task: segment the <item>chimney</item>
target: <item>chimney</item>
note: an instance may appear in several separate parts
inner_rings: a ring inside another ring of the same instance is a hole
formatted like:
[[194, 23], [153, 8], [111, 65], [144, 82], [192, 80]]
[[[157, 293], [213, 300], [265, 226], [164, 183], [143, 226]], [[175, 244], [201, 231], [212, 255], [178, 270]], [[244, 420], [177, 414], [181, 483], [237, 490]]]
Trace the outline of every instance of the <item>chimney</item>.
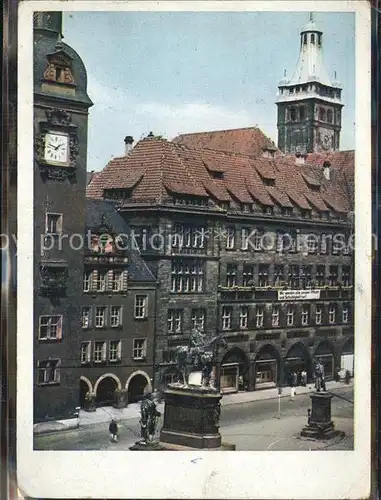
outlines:
[[277, 150], [277, 148], [273, 145], [275, 144], [270, 144], [263, 147], [262, 148], [262, 152], [263, 150], [262, 156], [265, 158], [273, 159]]
[[306, 160], [307, 156], [308, 155], [297, 152], [295, 156], [296, 156], [295, 164], [298, 165], [304, 165]]
[[133, 147], [134, 140], [132, 136], [126, 136], [124, 140], [125, 146], [125, 156], [127, 156], [131, 151]]
[[331, 165], [329, 161], [325, 161], [323, 165], [323, 173], [324, 177], [328, 180], [330, 180], [330, 167]]

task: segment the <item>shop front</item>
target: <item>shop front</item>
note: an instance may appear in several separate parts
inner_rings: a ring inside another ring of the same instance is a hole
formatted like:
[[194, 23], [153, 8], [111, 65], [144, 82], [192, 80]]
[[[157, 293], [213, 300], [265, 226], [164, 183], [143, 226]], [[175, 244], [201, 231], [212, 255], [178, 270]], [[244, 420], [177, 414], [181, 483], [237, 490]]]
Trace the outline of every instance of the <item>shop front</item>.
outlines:
[[349, 371], [350, 375], [353, 376], [354, 374], [354, 341], [353, 337], [349, 339], [348, 339], [343, 346], [341, 354], [341, 369], [343, 373]]
[[269, 387], [273, 387], [277, 385], [279, 376], [279, 365], [280, 357], [278, 352], [274, 346], [270, 345], [265, 345], [258, 351], [255, 362], [255, 370], [256, 374], [255, 379], [255, 388], [258, 389]]
[[220, 389], [222, 393], [230, 393], [238, 391], [239, 383], [239, 363], [227, 363], [221, 366], [220, 385]]
[[222, 360], [220, 368], [220, 389], [222, 393], [228, 393], [237, 392], [240, 390], [244, 390], [247, 386], [248, 365], [248, 361], [246, 356], [242, 350], [238, 348], [233, 348], [227, 352]]
[[285, 359], [284, 370], [284, 375], [285, 383], [291, 385], [292, 379], [292, 375], [296, 373], [297, 379], [297, 385], [301, 384], [302, 381], [301, 374], [305, 371], [307, 375], [307, 380], [311, 379], [311, 361], [310, 356], [308, 350], [303, 343], [297, 342], [291, 347], [286, 355]]

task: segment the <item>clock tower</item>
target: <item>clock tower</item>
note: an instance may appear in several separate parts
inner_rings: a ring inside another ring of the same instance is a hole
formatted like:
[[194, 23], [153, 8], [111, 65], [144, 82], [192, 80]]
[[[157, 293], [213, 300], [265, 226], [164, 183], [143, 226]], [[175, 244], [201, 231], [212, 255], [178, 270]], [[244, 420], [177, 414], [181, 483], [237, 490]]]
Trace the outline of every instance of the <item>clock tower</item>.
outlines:
[[33, 17], [34, 47], [33, 69], [34, 73], [34, 229], [34, 342], [34, 419], [36, 423], [46, 420], [67, 420], [73, 418], [79, 403], [80, 361], [81, 301], [83, 284], [83, 263], [85, 223], [85, 205], [88, 111], [92, 104], [87, 92], [87, 80], [85, 66], [76, 52], [62, 40], [62, 12], [36, 12]]
[[277, 100], [278, 114], [277, 126], [278, 130], [278, 146], [280, 150], [287, 154], [335, 151], [339, 150], [340, 138], [342, 105], [341, 100], [341, 86], [336, 80], [336, 73], [334, 81], [330, 80], [323, 64], [323, 32], [317, 27], [311, 13], [309, 22], [302, 30], [300, 36], [300, 51], [299, 60], [293, 77], [288, 81], [285, 71], [284, 79], [279, 83]]

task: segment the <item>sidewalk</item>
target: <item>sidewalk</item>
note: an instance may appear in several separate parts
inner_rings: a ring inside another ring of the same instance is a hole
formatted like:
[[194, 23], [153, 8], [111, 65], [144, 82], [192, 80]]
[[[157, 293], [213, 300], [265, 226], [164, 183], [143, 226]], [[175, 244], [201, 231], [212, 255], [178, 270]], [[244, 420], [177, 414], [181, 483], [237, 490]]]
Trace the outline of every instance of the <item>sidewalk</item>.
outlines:
[[[111, 418], [115, 418], [119, 422], [124, 420], [140, 418], [140, 403], [132, 403], [125, 408], [117, 409], [110, 406], [97, 408], [95, 412], [87, 412], [81, 409], [79, 413], [79, 418], [72, 421], [70, 426], [65, 425], [65, 421], [45, 422], [34, 425], [34, 435], [56, 432], [69, 429], [102, 423], [110, 422]], [[242, 392], [231, 394], [223, 395], [221, 402], [221, 406], [236, 404], [246, 403], [263, 400], [278, 398], [278, 387], [273, 388], [258, 390], [251, 392]], [[328, 391], [353, 386], [353, 380], [349, 386], [341, 382], [332, 382], [326, 384]], [[314, 392], [314, 384], [308, 384], [307, 387], [296, 387], [296, 396], [303, 394]], [[281, 397], [290, 397], [290, 387], [285, 387], [282, 391]], [[158, 409], [162, 414], [164, 411], [164, 403], [158, 404]]]

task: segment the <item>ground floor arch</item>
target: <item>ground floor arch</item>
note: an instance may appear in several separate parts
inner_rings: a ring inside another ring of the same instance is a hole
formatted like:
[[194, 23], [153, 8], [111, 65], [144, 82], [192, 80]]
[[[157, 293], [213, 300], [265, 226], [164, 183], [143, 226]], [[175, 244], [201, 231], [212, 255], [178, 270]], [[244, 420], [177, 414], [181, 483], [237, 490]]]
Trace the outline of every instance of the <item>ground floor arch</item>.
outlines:
[[255, 359], [255, 388], [263, 388], [275, 386], [277, 385], [280, 378], [280, 356], [279, 352], [275, 346], [271, 344], [264, 344], [258, 350]]
[[220, 390], [225, 393], [236, 392], [239, 390], [244, 390], [248, 382], [248, 359], [245, 353], [239, 347], [233, 347], [223, 356], [220, 367]]
[[80, 377], [79, 386], [79, 406], [84, 408], [85, 404], [85, 398], [87, 393], [91, 393], [92, 391], [92, 385], [90, 381], [86, 377], [82, 376]]
[[105, 406], [112, 405], [114, 401], [115, 397], [115, 389], [121, 389], [121, 384], [119, 378], [115, 375], [111, 373], [107, 373], [98, 378], [94, 386], [94, 390], [96, 397], [96, 404], [99, 406]]
[[128, 403], [136, 402], [142, 399], [145, 393], [152, 391], [151, 379], [145, 371], [137, 370], [131, 374], [126, 382], [125, 386], [128, 392]]
[[349, 371], [350, 375], [353, 376], [354, 374], [354, 337], [351, 337], [345, 341], [342, 347], [341, 352], [340, 367], [343, 372]]
[[316, 347], [313, 354], [313, 362], [316, 363], [319, 359], [324, 367], [324, 375], [326, 380], [332, 380], [335, 374], [336, 370], [335, 362], [336, 360], [336, 351], [334, 346], [331, 342], [327, 340], [322, 340]]
[[289, 349], [284, 359], [284, 382], [290, 385], [301, 385], [303, 381], [301, 376], [303, 371], [307, 373], [307, 380], [311, 380], [312, 376], [312, 362], [310, 353], [308, 347], [305, 346], [303, 342], [295, 342]]

